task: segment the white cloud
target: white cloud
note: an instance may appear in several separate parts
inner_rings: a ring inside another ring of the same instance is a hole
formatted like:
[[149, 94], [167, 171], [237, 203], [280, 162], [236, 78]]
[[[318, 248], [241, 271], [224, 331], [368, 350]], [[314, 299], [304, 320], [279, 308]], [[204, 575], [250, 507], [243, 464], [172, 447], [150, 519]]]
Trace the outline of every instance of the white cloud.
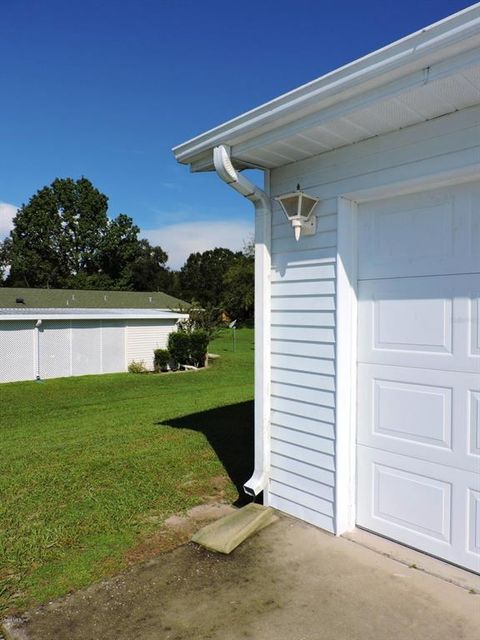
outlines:
[[241, 250], [245, 242], [250, 239], [253, 233], [253, 223], [248, 221], [205, 220], [186, 223], [173, 224], [156, 229], [143, 229], [141, 235], [149, 240], [152, 244], [161, 246], [167, 252], [169, 257], [168, 266], [174, 269], [180, 268], [192, 252], [201, 252], [218, 247], [224, 247], [236, 251]]
[[13, 218], [17, 212], [17, 207], [11, 204], [0, 202], [0, 240], [4, 239], [9, 233], [13, 226]]

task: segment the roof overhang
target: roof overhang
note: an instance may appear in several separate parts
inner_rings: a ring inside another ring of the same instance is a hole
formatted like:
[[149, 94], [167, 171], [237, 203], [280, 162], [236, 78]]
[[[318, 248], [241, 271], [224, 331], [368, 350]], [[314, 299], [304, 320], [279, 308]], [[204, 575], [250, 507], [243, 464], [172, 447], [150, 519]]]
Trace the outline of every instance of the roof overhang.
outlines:
[[133, 320], [176, 320], [189, 318], [187, 314], [171, 311], [143, 309], [48, 309], [41, 308], [36, 309], [21, 310], [13, 309], [4, 309], [0, 310], [0, 321], [14, 321], [23, 320], [27, 321], [50, 320]]
[[178, 162], [189, 165], [192, 171], [213, 171], [213, 148], [221, 143], [230, 147], [232, 161], [237, 170], [252, 167], [272, 169], [369, 138], [451, 113], [480, 103], [480, 2], [466, 9], [321, 77], [175, 147], [173, 151]]

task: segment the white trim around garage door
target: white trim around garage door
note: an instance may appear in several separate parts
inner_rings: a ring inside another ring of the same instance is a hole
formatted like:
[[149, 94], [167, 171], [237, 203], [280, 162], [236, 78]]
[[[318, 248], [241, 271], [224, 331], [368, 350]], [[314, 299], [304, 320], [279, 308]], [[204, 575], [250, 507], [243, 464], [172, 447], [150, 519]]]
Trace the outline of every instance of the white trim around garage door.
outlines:
[[356, 431], [357, 427], [356, 402], [357, 376], [357, 267], [358, 255], [357, 216], [358, 204], [439, 187], [475, 181], [480, 179], [480, 164], [467, 166], [463, 171], [457, 169], [407, 181], [354, 192], [338, 197], [337, 202], [338, 207], [336, 303], [337, 311], [336, 360], [337, 364], [336, 383], [336, 489], [335, 534], [340, 535], [355, 528], [356, 518]]

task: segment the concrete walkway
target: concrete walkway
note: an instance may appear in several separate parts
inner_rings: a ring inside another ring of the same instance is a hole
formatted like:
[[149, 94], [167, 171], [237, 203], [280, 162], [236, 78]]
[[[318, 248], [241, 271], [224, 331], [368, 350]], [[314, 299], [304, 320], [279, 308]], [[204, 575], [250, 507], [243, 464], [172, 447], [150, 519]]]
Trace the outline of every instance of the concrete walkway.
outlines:
[[121, 575], [33, 612], [20, 624], [12, 637], [35, 640], [343, 640], [480, 640], [480, 595], [388, 558], [347, 539], [332, 537], [298, 521], [283, 517], [279, 521], [247, 541], [228, 556], [211, 553], [190, 543]]

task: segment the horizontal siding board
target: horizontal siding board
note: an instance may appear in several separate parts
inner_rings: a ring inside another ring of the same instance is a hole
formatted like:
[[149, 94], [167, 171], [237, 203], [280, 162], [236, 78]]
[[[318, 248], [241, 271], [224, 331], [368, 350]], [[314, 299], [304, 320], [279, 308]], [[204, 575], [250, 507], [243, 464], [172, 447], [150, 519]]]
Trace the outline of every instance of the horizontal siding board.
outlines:
[[291, 399], [300, 402], [304, 402], [329, 407], [335, 407], [335, 393], [331, 391], [326, 391], [320, 388], [299, 386], [295, 386], [291, 384], [272, 382], [271, 385], [271, 392], [273, 396], [285, 399]]
[[273, 410], [271, 414], [271, 423], [277, 425], [311, 434], [330, 439], [334, 439], [335, 435], [335, 427], [333, 423], [324, 422], [311, 417], [308, 418], [275, 410]]
[[333, 359], [308, 357], [298, 357], [291, 355], [278, 354], [272, 353], [271, 358], [271, 363], [273, 367], [309, 372], [310, 372], [322, 375], [335, 375], [335, 362]]
[[280, 281], [273, 281], [271, 287], [271, 292], [272, 296], [278, 296], [313, 295], [317, 296], [322, 295], [335, 295], [335, 282], [334, 278], [329, 280], [295, 281], [288, 281], [284, 280]]
[[271, 337], [275, 340], [291, 340], [300, 339], [304, 341], [335, 343], [335, 331], [333, 328], [313, 327], [305, 327], [277, 325], [272, 325], [271, 330]]
[[302, 387], [309, 387], [313, 389], [322, 389], [326, 391], [335, 391], [335, 379], [333, 375], [328, 376], [315, 373], [300, 371], [295, 371], [287, 369], [283, 369], [272, 367], [271, 372], [271, 379], [272, 383], [283, 383], [301, 386]]
[[333, 487], [290, 472], [286, 470], [273, 466], [271, 470], [271, 478], [276, 481], [293, 487], [301, 486], [306, 491], [311, 494], [332, 502], [334, 499], [334, 489]]
[[283, 368], [307, 371], [311, 371], [319, 373], [326, 373], [323, 369], [319, 368], [316, 369], [314, 360], [323, 359], [329, 359], [333, 360], [335, 356], [335, 345], [328, 343], [323, 343], [304, 341], [272, 340], [271, 347], [272, 354], [284, 357], [277, 357], [274, 364], [272, 360], [272, 365]]
[[332, 296], [281, 296], [277, 297], [272, 297], [271, 302], [272, 311], [331, 311], [335, 310], [335, 298]]
[[272, 424], [271, 434], [273, 438], [284, 442], [306, 447], [325, 454], [334, 455], [334, 443], [332, 439], [327, 438], [323, 438], [319, 436], [306, 433], [274, 424]]
[[272, 452], [271, 459], [271, 464], [276, 467], [321, 483], [333, 487], [335, 483], [335, 473], [326, 469], [321, 468], [296, 459]]
[[[336, 240], [337, 236], [336, 231], [320, 233], [311, 236], [302, 236], [302, 249], [325, 248], [336, 247]], [[295, 245], [299, 244], [295, 240], [292, 230], [291, 236], [276, 239], [272, 239], [271, 248], [272, 252], [275, 253], [295, 250]]]
[[[336, 213], [328, 216], [316, 216], [316, 233], [320, 234], [328, 232], [335, 232], [337, 228], [337, 216]], [[284, 217], [280, 224], [275, 224], [275, 219], [272, 229], [272, 239], [289, 238], [293, 233], [292, 225]]]
[[270, 486], [270, 492], [276, 495], [279, 495], [286, 499], [323, 514], [327, 516], [333, 517], [333, 506], [331, 501], [311, 494], [307, 492], [271, 479]]
[[151, 370], [153, 366], [154, 349], [161, 348], [166, 348], [169, 334], [176, 329], [175, 320], [128, 320], [126, 337], [127, 347], [127, 362], [138, 361], [143, 361], [146, 367]]
[[330, 532], [334, 533], [334, 522], [333, 518], [325, 515], [277, 495], [269, 492], [268, 499], [268, 504], [277, 509], [306, 522]]
[[272, 438], [271, 441], [272, 451], [281, 455], [294, 458], [295, 459], [318, 467], [330, 471], [334, 471], [334, 457], [331, 455], [324, 454], [318, 451], [313, 450]]
[[272, 268], [272, 282], [279, 282], [305, 280], [330, 280], [335, 279], [336, 275], [335, 266], [335, 262], [322, 262], [324, 263], [305, 265], [289, 265], [279, 269]]
[[303, 311], [299, 312], [295, 311], [272, 311], [271, 316], [272, 324], [278, 326], [285, 325], [290, 326], [294, 325], [300, 327], [308, 326], [315, 327], [335, 327], [335, 313], [327, 311]]
[[271, 261], [272, 268], [280, 270], [288, 267], [289, 266], [299, 266], [311, 264], [318, 264], [322, 262], [336, 262], [336, 252], [330, 248], [322, 249], [305, 249], [302, 243], [299, 242], [297, 246], [291, 251], [280, 253], [272, 254]]

